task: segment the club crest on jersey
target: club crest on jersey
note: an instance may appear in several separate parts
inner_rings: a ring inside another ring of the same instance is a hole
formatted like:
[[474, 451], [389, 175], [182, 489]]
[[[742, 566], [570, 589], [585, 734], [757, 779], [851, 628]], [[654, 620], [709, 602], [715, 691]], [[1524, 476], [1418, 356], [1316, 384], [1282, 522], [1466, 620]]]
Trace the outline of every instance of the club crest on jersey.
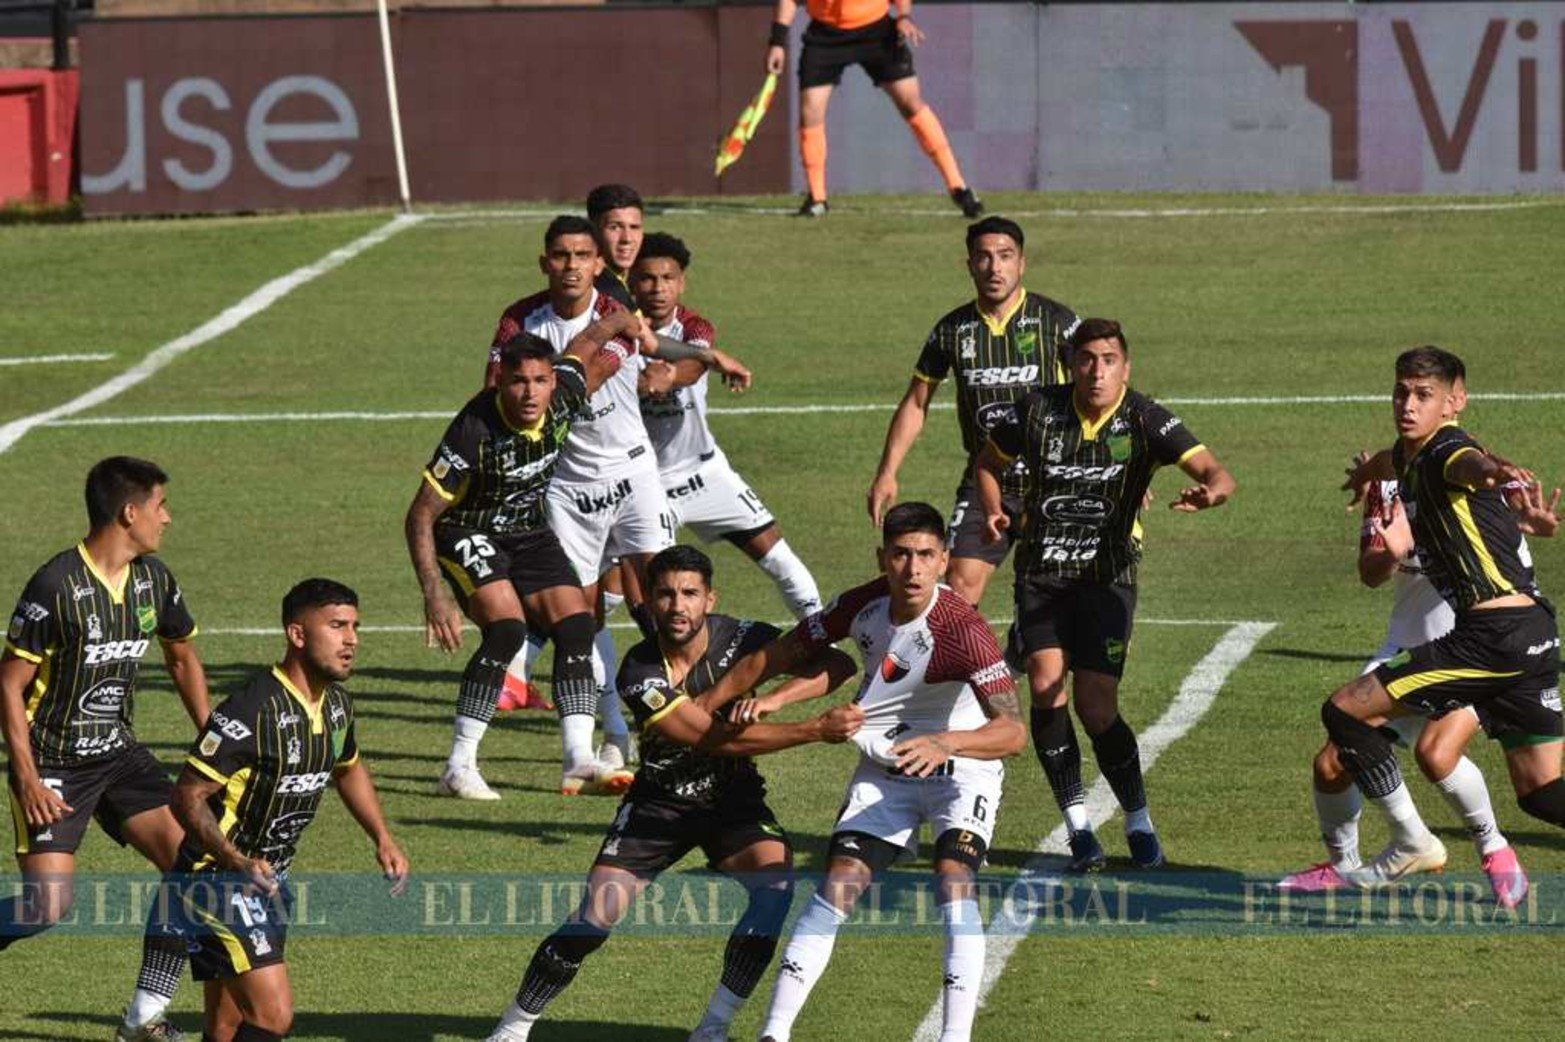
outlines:
[[895, 683], [907, 676], [911, 669], [911, 665], [894, 652], [888, 652], [881, 664], [880, 672], [883, 680], [889, 683]]
[[1110, 436], [1108, 440], [1108, 446], [1111, 458], [1116, 462], [1122, 463], [1130, 459], [1133, 449], [1132, 440], [1128, 434]]
[[157, 621], [157, 616], [155, 608], [149, 604], [138, 606], [137, 613], [137, 622], [141, 633], [146, 634], [152, 633], [156, 627]]
[[1034, 354], [1038, 349], [1039, 340], [1037, 331], [1019, 331], [1016, 336], [1016, 346], [1018, 351], [1023, 354]]
[[1399, 652], [1390, 659], [1386, 661], [1385, 666], [1392, 669], [1398, 668], [1409, 663], [1411, 659], [1411, 655], [1410, 651], [1404, 650]]

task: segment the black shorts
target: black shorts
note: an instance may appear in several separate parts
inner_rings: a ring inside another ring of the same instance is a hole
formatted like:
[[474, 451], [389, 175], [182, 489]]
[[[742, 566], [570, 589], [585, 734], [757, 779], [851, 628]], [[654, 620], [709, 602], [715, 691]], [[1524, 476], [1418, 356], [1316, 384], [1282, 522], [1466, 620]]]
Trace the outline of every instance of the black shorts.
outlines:
[[111, 756], [67, 767], [39, 767], [40, 779], [74, 809], [70, 815], [45, 827], [29, 827], [16, 793], [13, 774], [10, 789], [17, 854], [42, 853], [75, 853], [84, 837], [90, 820], [96, 818], [103, 830], [120, 846], [126, 845], [122, 825], [136, 815], [168, 805], [174, 787], [166, 769], [145, 746], [135, 745]]
[[1010, 526], [1000, 539], [992, 543], [985, 542], [986, 517], [980, 506], [975, 486], [965, 479], [957, 490], [948, 528], [947, 544], [951, 557], [977, 559], [995, 567], [1001, 565], [1020, 535], [1024, 503], [1020, 496], [1006, 494], [1002, 496], [1002, 506], [1010, 521]]
[[455, 525], [437, 525], [435, 531], [436, 550], [443, 576], [465, 610], [471, 596], [480, 587], [499, 581], [510, 581], [520, 598], [556, 586], [582, 586], [581, 582], [554, 533], [547, 528], [505, 535], [484, 532]]
[[1013, 668], [1041, 649], [1060, 648], [1065, 652], [1068, 668], [1089, 670], [1121, 678], [1133, 627], [1137, 588], [1129, 585], [1017, 575], [1015, 617], [1009, 640]]
[[1530, 607], [1472, 610], [1459, 614], [1454, 628], [1443, 637], [1400, 653], [1375, 670], [1375, 676], [1397, 702], [1422, 715], [1436, 717], [1463, 706], [1474, 705], [1489, 735], [1507, 746], [1559, 739], [1563, 734], [1559, 685], [1559, 634], [1553, 609], [1541, 603]]
[[168, 929], [185, 939], [193, 978], [198, 981], [230, 979], [259, 968], [284, 962], [287, 927], [293, 913], [293, 896], [286, 883], [280, 883], [276, 892], [269, 897], [255, 893], [243, 877], [225, 871], [172, 872], [164, 876], [159, 905], [154, 906], [154, 915], [167, 914]]
[[677, 862], [698, 846], [706, 857], [708, 866], [715, 869], [721, 862], [759, 842], [779, 841], [792, 853], [789, 839], [764, 799], [764, 786], [757, 783], [740, 783], [727, 790], [716, 804], [706, 805], [675, 797], [645, 787], [635, 788], [622, 801], [594, 863], [620, 868], [649, 879]]
[[799, 84], [802, 89], [840, 84], [843, 71], [850, 66], [860, 64], [876, 86], [914, 76], [912, 51], [897, 31], [895, 22], [889, 15], [878, 22], [846, 31], [811, 20], [802, 37], [802, 48], [798, 63]]

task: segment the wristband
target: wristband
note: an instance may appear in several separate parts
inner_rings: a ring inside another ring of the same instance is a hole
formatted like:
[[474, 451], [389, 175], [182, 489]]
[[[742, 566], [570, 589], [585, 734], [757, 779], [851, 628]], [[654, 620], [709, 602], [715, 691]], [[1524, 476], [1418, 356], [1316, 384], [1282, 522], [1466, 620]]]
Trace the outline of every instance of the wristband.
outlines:
[[790, 27], [784, 23], [774, 21], [771, 25], [769, 40], [769, 46], [787, 48], [789, 39]]

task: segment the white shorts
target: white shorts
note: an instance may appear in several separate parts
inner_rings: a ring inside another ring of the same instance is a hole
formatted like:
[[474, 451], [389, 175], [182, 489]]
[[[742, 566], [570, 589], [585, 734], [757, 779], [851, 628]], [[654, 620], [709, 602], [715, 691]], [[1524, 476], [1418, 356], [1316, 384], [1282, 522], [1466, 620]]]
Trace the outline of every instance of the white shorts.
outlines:
[[[1414, 747], [1425, 726], [1430, 722], [1428, 718], [1416, 713], [1409, 714], [1388, 719], [1384, 726], [1396, 734], [1398, 743], [1409, 748]], [[1393, 658], [1403, 650], [1398, 644], [1389, 641], [1382, 645], [1360, 673], [1365, 677]], [[1477, 718], [1477, 712], [1473, 706], [1467, 705], [1460, 708]]]
[[663, 492], [655, 467], [649, 466], [608, 482], [570, 483], [554, 480], [547, 493], [550, 526], [584, 584], [596, 581], [617, 557], [636, 554], [652, 554], [672, 545], [672, 526], [665, 507]]
[[998, 761], [978, 761], [958, 758], [953, 774], [926, 778], [906, 778], [889, 773], [886, 767], [867, 760], [861, 761], [848, 786], [845, 803], [833, 832], [858, 832], [870, 835], [897, 846], [914, 846], [921, 822], [930, 822], [933, 839], [952, 829], [964, 830], [982, 837], [985, 847], [991, 844], [1003, 784], [1003, 768]]
[[709, 543], [730, 533], [751, 531], [767, 527], [774, 522], [773, 516], [758, 496], [732, 467], [720, 449], [694, 470], [663, 476], [663, 486], [675, 528], [686, 525], [704, 542]]

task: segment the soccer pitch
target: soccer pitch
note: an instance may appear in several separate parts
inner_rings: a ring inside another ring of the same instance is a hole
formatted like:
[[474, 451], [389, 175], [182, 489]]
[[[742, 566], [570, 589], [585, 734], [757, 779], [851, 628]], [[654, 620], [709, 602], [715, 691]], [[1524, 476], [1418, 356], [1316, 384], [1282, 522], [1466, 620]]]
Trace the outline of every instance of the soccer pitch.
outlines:
[[[1098, 889], [1016, 911], [1014, 898], [1059, 866], [1059, 817], [1031, 749], [1011, 762], [990, 865], [993, 985], [975, 1027], [976, 1039], [1305, 1039], [1377, 1034], [1441, 1039], [1554, 1037], [1565, 837], [1516, 809], [1497, 747], [1472, 749], [1539, 897], [1519, 918], [1456, 906], [1464, 885], [1488, 894], [1461, 823], [1404, 757], [1415, 800], [1450, 850], [1449, 878], [1364, 921], [1345, 908], [1291, 920], [1262, 885], [1320, 858], [1309, 792], [1309, 760], [1323, 739], [1318, 706], [1382, 641], [1390, 595], [1359, 588], [1353, 566], [1359, 524], [1336, 487], [1352, 452], [1390, 443], [1391, 360], [1401, 348], [1432, 341], [1464, 357], [1474, 398], [1464, 421], [1479, 439], [1561, 484], [1556, 305], [1565, 264], [1565, 205], [1553, 201], [1049, 195], [992, 197], [989, 211], [1018, 218], [1028, 233], [1028, 288], [1126, 324], [1136, 387], [1170, 404], [1235, 473], [1240, 491], [1222, 510], [1186, 516], [1164, 509], [1182, 475], [1159, 476], [1122, 709], [1142, 739], [1151, 807], [1171, 863], [1157, 874], [1130, 874], [1117, 819], [1099, 828], [1112, 862]], [[548, 207], [522, 211], [436, 211], [412, 221], [380, 213], [0, 228], [0, 360], [85, 355], [90, 359], [0, 365], [0, 597], [13, 598], [36, 565], [83, 533], [82, 475], [107, 454], [146, 455], [170, 471], [173, 523], [162, 550], [196, 614], [215, 699], [278, 655], [277, 602], [297, 578], [327, 574], [359, 590], [366, 630], [354, 681], [361, 743], [416, 880], [399, 904], [382, 895], [363, 835], [333, 798], [302, 841], [296, 876], [341, 882], [374, 915], [366, 928], [296, 925], [288, 940], [301, 1041], [482, 1039], [512, 995], [537, 942], [562, 914], [505, 917], [504, 885], [564, 884], [586, 873], [615, 803], [557, 796], [559, 743], [552, 714], [500, 715], [480, 754], [499, 804], [435, 798], [462, 659], [422, 648], [420, 595], [403, 545], [402, 516], [446, 420], [475, 389], [500, 309], [543, 285], [536, 264]], [[646, 227], [681, 235], [694, 251], [688, 300], [757, 376], [748, 396], [712, 391], [714, 432], [829, 595], [871, 575], [876, 537], [863, 508], [888, 420], [931, 324], [969, 296], [960, 218], [938, 198], [847, 199], [822, 222], [781, 218], [787, 199], [654, 206]], [[729, 920], [677, 911], [673, 898], [593, 956], [532, 1037], [548, 1040], [681, 1040], [694, 1025], [718, 976]], [[0, 1039], [109, 1039], [140, 960], [139, 926], [105, 923], [84, 886], [79, 921], [0, 954]], [[934, 1039], [922, 1026], [941, 985], [939, 920], [913, 900], [845, 928], [794, 1038]], [[762, 759], [771, 799], [806, 873], [819, 872], [853, 751], [817, 745]], [[901, 474], [901, 495], [949, 510], [962, 459], [953, 411], [938, 407]], [[193, 737], [154, 654], [147, 662], [137, 716], [139, 734], [172, 767]], [[716, 546], [719, 610], [777, 621], [786, 614], [770, 582], [734, 549]], [[78, 868], [113, 892], [153, 870], [92, 830]], [[1544, 592], [1565, 591], [1565, 546], [1532, 541]], [[770, 972], [735, 1025], [734, 1038], [753, 1038], [772, 986]], [[185, 983], [171, 1012], [183, 1029], [198, 1027], [201, 990]], [[670, 894], [709, 884], [696, 856], [668, 876]], [[985, 612], [1009, 619], [1010, 566], [991, 582]], [[899, 878], [909, 885], [928, 875], [928, 845]], [[1385, 834], [1372, 809], [1363, 818], [1366, 854]]]

